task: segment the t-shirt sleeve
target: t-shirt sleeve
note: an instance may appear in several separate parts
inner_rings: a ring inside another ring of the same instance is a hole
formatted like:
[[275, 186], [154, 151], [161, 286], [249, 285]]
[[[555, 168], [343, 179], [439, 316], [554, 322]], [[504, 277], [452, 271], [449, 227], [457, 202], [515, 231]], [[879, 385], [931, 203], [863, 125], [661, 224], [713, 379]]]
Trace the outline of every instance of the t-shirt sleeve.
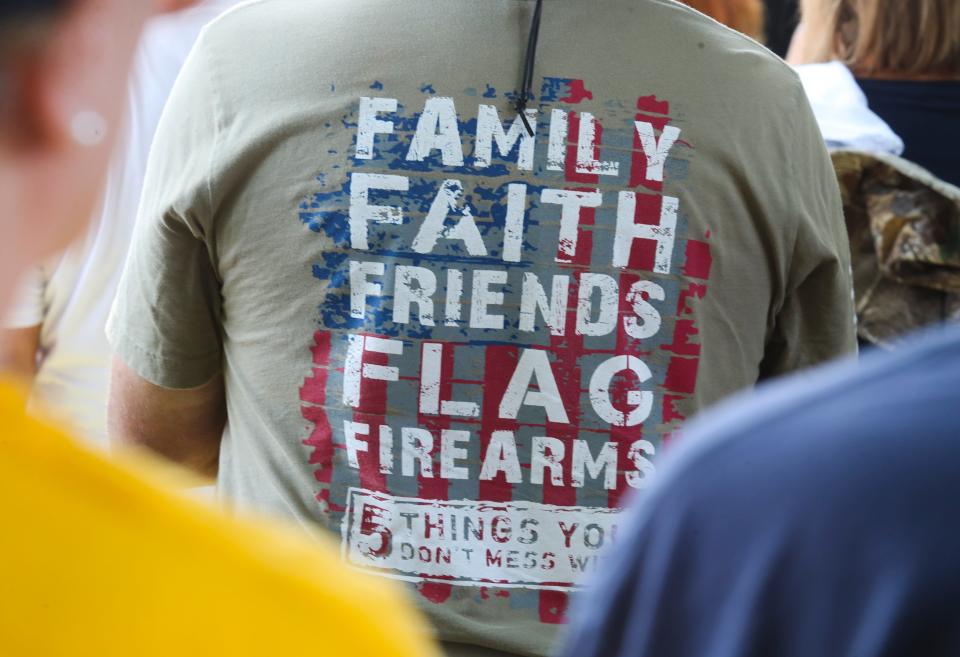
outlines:
[[3, 329], [23, 329], [41, 325], [44, 317], [44, 293], [46, 282], [46, 275], [43, 267], [33, 267], [25, 273], [18, 284], [13, 302], [6, 312], [2, 324]]
[[831, 161], [807, 100], [798, 83], [792, 144], [794, 154], [788, 166], [795, 230], [787, 273], [785, 292], [766, 345], [760, 378], [768, 378], [823, 362], [856, 350], [856, 326], [850, 253], [838, 183]]
[[209, 64], [201, 41], [190, 55], [173, 90], [158, 127], [151, 150], [133, 240], [107, 326], [107, 336], [115, 354], [144, 379], [166, 388], [183, 389], [201, 386], [221, 371], [220, 286], [213, 257], [214, 214], [211, 173], [220, 127]]

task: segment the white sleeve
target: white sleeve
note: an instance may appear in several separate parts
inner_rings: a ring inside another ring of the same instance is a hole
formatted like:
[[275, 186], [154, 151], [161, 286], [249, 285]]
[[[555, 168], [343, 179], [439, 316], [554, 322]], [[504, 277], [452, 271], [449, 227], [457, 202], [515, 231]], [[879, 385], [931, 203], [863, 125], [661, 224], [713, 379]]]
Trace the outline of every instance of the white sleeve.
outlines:
[[11, 305], [3, 317], [2, 328], [9, 329], [21, 329], [41, 325], [44, 317], [44, 292], [47, 280], [46, 273], [42, 267], [36, 266], [28, 270], [21, 278]]

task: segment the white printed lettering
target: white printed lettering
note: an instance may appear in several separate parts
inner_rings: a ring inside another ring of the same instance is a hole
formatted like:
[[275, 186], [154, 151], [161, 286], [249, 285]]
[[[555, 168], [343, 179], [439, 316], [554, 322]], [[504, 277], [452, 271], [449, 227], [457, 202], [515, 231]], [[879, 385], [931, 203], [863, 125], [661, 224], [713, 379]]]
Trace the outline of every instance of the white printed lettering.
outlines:
[[459, 132], [456, 109], [453, 99], [448, 97], [431, 97], [426, 100], [424, 108], [418, 120], [414, 136], [406, 157], [407, 161], [424, 161], [436, 148], [441, 150], [443, 166], [464, 166], [463, 149]]
[[351, 248], [359, 250], [369, 250], [368, 235], [368, 223], [372, 221], [385, 224], [402, 224], [403, 212], [401, 208], [394, 206], [369, 205], [369, 190], [379, 190], [405, 192], [409, 190], [409, 179], [403, 176], [380, 174], [352, 173], [351, 177], [350, 190], [349, 222], [351, 242]]
[[[491, 162], [494, 141], [501, 155], [507, 156], [519, 141], [517, 165], [520, 170], [532, 170], [535, 144], [534, 137], [527, 132], [521, 118], [517, 116], [510, 127], [509, 132], [505, 132], [496, 106], [481, 104], [478, 109], [474, 162], [477, 167], [488, 167]], [[537, 118], [537, 111], [533, 109], [526, 109], [525, 114], [535, 134]]]
[[381, 112], [396, 112], [398, 104], [397, 100], [392, 98], [377, 98], [361, 97], [359, 105], [359, 113], [357, 133], [357, 141], [355, 154], [357, 159], [369, 160], [374, 158], [374, 138], [376, 134], [392, 134], [394, 130], [394, 124], [390, 121], [379, 120], [376, 115]]

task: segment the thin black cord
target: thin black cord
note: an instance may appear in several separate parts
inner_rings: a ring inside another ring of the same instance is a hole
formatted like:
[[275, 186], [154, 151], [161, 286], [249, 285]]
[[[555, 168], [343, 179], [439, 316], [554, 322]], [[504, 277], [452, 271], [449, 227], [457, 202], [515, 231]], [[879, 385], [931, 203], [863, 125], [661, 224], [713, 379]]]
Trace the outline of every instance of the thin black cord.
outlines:
[[531, 24], [527, 47], [522, 85], [515, 107], [529, 135], [534, 137], [534, 132], [525, 114], [527, 103], [532, 96], [532, 85], [538, 39], [540, 27], [543, 0], [537, 0]]

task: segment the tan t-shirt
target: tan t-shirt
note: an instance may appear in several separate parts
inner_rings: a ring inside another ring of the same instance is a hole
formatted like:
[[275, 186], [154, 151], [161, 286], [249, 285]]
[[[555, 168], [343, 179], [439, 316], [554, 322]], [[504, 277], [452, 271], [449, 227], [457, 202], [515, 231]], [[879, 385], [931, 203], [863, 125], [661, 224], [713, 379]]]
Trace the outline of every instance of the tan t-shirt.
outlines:
[[685, 7], [661, 0], [545, 0], [529, 117], [532, 138], [513, 109], [534, 2], [526, 0], [275, 0], [247, 4], [227, 14], [205, 32], [173, 94], [152, 152], [138, 230], [109, 331], [120, 357], [149, 381], [175, 389], [197, 386], [224, 370], [229, 419], [221, 451], [220, 488], [235, 503], [326, 526], [339, 536], [344, 560], [387, 577], [409, 581], [452, 653], [459, 642], [524, 655], [546, 655], [573, 586], [615, 539], [620, 499], [646, 485], [667, 437], [697, 410], [760, 379], [822, 361], [855, 348], [849, 261], [836, 181], [796, 75], [762, 47]]

